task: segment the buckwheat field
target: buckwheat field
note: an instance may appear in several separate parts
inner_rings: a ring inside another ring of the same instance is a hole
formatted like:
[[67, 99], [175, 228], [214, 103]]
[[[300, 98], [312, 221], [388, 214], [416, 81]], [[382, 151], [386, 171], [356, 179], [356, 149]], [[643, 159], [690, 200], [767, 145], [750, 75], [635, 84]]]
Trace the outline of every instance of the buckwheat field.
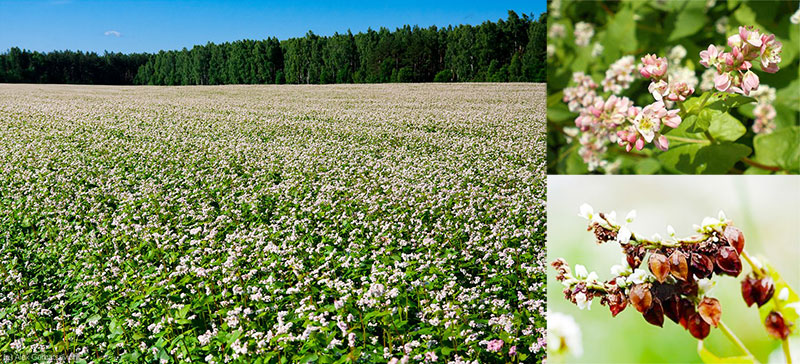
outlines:
[[476, 363], [536, 362], [544, 358], [545, 302], [545, 205], [545, 88], [543, 84], [143, 87], [0, 85], [0, 357], [22, 362], [50, 358], [80, 362], [131, 362], [396, 363], [401, 362]]

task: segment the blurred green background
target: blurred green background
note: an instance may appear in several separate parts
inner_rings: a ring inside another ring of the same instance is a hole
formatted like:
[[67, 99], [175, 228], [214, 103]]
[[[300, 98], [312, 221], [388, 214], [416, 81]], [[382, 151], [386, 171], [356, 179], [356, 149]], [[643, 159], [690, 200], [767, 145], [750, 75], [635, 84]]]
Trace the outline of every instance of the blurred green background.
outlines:
[[[586, 231], [587, 221], [577, 215], [581, 204], [588, 203], [593, 206], [595, 213], [615, 210], [620, 222], [631, 209], [637, 210], [638, 217], [630, 226], [633, 231], [649, 236], [656, 233], [667, 237], [666, 226], [673, 225], [679, 237], [694, 234], [692, 224], [699, 224], [706, 215], [715, 217], [721, 209], [744, 232], [746, 240], [745, 248], [751, 256], [764, 257], [780, 272], [785, 280], [797, 291], [800, 284], [800, 176], [552, 176], [548, 177], [548, 236], [547, 247], [548, 263], [562, 256], [571, 266], [582, 264], [605, 280], [611, 278], [610, 267], [620, 263], [622, 254], [618, 244], [597, 245], [591, 232]], [[572, 315], [582, 330], [583, 354], [579, 359], [568, 355], [565, 362], [588, 363], [674, 362], [688, 363], [698, 362], [697, 341], [679, 325], [665, 318], [664, 329], [648, 324], [637, 311], [629, 306], [614, 319], [606, 307], [595, 301], [589, 311], [581, 310], [564, 299], [562, 286], [554, 277], [554, 270], [548, 266], [548, 311]], [[743, 261], [743, 272], [738, 278], [714, 276], [717, 283], [711, 294], [722, 303], [722, 319], [762, 363], [766, 363], [771, 352], [780, 349], [780, 342], [769, 338], [760, 323], [756, 305], [747, 308], [741, 296], [740, 281], [751, 269]], [[718, 329], [713, 328], [705, 343], [711, 351], [720, 356], [741, 355]], [[792, 358], [800, 361], [800, 350], [794, 349]]]

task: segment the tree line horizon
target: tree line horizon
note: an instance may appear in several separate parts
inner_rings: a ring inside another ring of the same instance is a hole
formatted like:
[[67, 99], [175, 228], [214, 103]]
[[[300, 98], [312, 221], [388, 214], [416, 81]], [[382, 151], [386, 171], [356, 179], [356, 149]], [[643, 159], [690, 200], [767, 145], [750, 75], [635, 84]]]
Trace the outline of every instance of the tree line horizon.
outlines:
[[241, 40], [216, 44], [211, 42], [179, 50], [160, 51], [156, 53], [125, 53], [106, 52], [102, 55], [92, 52], [70, 51], [32, 52], [14, 47], [0, 55], [0, 83], [48, 83], [73, 84], [152, 85], [284, 84], [378, 83], [401, 82], [546, 82], [546, 12], [535, 19], [533, 14], [520, 16], [510, 9], [507, 18], [484, 22], [479, 25], [465, 25], [423, 28], [407, 25], [391, 31], [384, 27], [376, 31], [370, 28], [365, 32], [319, 36], [310, 31], [305, 36], [281, 41], [274, 37], [258, 40]]

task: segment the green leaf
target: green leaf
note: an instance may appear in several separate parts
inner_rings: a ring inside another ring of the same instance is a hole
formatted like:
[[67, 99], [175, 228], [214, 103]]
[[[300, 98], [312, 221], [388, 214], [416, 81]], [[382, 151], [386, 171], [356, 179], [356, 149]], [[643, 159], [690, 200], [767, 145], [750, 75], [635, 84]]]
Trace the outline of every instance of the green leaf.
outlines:
[[567, 174], [583, 174], [588, 173], [588, 168], [586, 164], [577, 152], [577, 149], [570, 152], [565, 161]]
[[319, 357], [317, 354], [313, 353], [309, 353], [300, 358], [298, 362], [303, 363], [307, 363], [316, 361], [320, 358]]
[[744, 145], [727, 142], [717, 144], [713, 144], [709, 145], [696, 143], [677, 144], [676, 146], [671, 146], [669, 150], [660, 154], [658, 158], [666, 169], [674, 173], [699, 174], [723, 174], [728, 172], [737, 162], [751, 153], [751, 149]]
[[706, 349], [704, 345], [704, 341], [700, 340], [698, 343], [698, 354], [704, 363], [755, 363], [755, 359], [750, 356], [746, 356], [726, 357], [722, 358], [717, 356], [707, 349]]
[[556, 106], [548, 107], [547, 112], [547, 118], [551, 121], [556, 122], [560, 122], [571, 119], [575, 119], [575, 113], [570, 112], [566, 105], [562, 103], [562, 104]]
[[754, 159], [758, 162], [766, 165], [777, 166], [792, 172], [800, 172], [800, 125], [788, 128], [780, 129], [772, 133], [759, 135], [755, 137], [753, 143], [755, 151], [755, 155]]
[[686, 37], [696, 33], [703, 28], [703, 27], [708, 21], [708, 17], [703, 12], [691, 7], [687, 7], [679, 13], [675, 22], [675, 26], [668, 39], [668, 41], [672, 41]]
[[[618, 50], [624, 52], [632, 52], [637, 49], [638, 45], [636, 34], [636, 25], [634, 19], [635, 15], [632, 10], [627, 7], [617, 12], [607, 25], [607, 30], [604, 43], [606, 47], [606, 52]], [[616, 58], [618, 55], [614, 55]]]
[[[709, 133], [718, 141], [734, 141], [746, 133], [746, 128], [735, 118], [726, 112], [727, 113], [720, 113], [713, 116], [710, 121], [710, 125], [708, 128]], [[706, 110], [701, 112], [701, 116], [706, 113]]]
[[661, 165], [657, 159], [651, 158], [646, 158], [637, 163], [634, 168], [635, 168], [637, 174], [654, 174], [661, 169]]

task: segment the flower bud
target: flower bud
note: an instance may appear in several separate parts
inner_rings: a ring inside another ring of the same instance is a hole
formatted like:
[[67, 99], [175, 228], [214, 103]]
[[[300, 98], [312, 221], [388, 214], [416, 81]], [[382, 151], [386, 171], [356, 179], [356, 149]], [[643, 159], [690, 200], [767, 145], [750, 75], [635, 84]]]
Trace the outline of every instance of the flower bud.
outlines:
[[638, 284], [632, 287], [629, 294], [629, 298], [631, 302], [635, 309], [641, 313], [643, 313], [651, 307], [653, 298], [650, 289], [650, 284], [644, 283], [646, 284]]
[[739, 228], [732, 226], [727, 226], [724, 231], [723, 235], [732, 247], [733, 246], [736, 250], [739, 255], [743, 251], [745, 239], [743, 233]]
[[664, 254], [658, 253], [653, 253], [649, 258], [649, 266], [650, 270], [659, 282], [663, 283], [670, 271], [670, 265], [667, 258]]
[[705, 339], [709, 335], [710, 331], [710, 326], [698, 313], [694, 313], [688, 320], [688, 329], [692, 336], [700, 340]]
[[669, 262], [670, 270], [671, 274], [678, 279], [685, 281], [688, 276], [688, 266], [686, 258], [683, 253], [676, 249], [672, 253], [669, 258]]
[[723, 274], [725, 274], [736, 277], [741, 273], [742, 268], [742, 264], [738, 254], [733, 246], [724, 246], [720, 248], [715, 260], [716, 266], [716, 270]]
[[661, 304], [658, 299], [653, 299], [652, 305], [648, 310], [643, 313], [643, 316], [647, 322], [656, 326], [663, 327], [664, 317], [664, 312]]
[[697, 312], [705, 322], [716, 327], [717, 327], [721, 317], [721, 307], [719, 301], [715, 298], [705, 297], [700, 303], [697, 308]]
[[789, 336], [790, 331], [784, 320], [783, 316], [777, 311], [772, 311], [767, 315], [765, 322], [765, 326], [768, 333], [771, 336], [781, 340], [785, 340]]

